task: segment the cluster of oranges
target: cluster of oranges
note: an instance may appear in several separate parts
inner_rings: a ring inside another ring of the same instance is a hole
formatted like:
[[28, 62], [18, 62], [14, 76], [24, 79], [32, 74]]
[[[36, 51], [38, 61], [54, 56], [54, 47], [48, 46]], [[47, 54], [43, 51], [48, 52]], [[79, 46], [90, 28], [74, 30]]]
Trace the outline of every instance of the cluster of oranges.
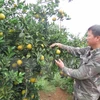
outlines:
[[[58, 12], [61, 16], [62, 17], [66, 16], [64, 15], [64, 11], [61, 9], [59, 9]], [[57, 19], [58, 18], [54, 17], [53, 16], [52, 21], [56, 21]]]
[[23, 61], [19, 59], [18, 58], [17, 62], [13, 63], [12, 66], [14, 68], [18, 66], [16, 65], [21, 66], [23, 63]]
[[[29, 50], [33, 49], [32, 48], [32, 44], [27, 44], [26, 48]], [[17, 48], [19, 50], [23, 50], [24, 48], [24, 46], [22, 45], [18, 45]], [[44, 60], [44, 56], [42, 54], [40, 57], [41, 62], [42, 61]], [[41, 44], [42, 48], [44, 48], [44, 46], [45, 45]], [[20, 63], [19, 61], [18, 64]]]
[[[2, 13], [0, 13], [0, 20], [4, 20], [5, 19], [5, 15]], [[0, 37], [4, 36], [3, 35], [3, 32], [0, 32]]]
[[[29, 79], [30, 84], [31, 83], [35, 83], [36, 82], [36, 78], [33, 78], [33, 77]], [[22, 96], [23, 95], [27, 94], [28, 91], [25, 89], [21, 91]], [[31, 97], [32, 100], [34, 98], [34, 94], [32, 94]], [[28, 100], [28, 98], [23, 98], [23, 100]]]
[[[26, 48], [29, 50], [33, 49], [32, 48], [32, 44], [27, 44]], [[23, 50], [24, 48], [24, 46], [22, 45], [18, 45], [17, 48], [19, 50]]]
[[[17, 65], [20, 66], [24, 63], [23, 62], [21, 59], [18, 59], [17, 62], [12, 64], [12, 67], [16, 67]], [[33, 49], [32, 48], [32, 44], [27, 44], [26, 48], [29, 50]], [[23, 48], [24, 50], [23, 45], [20, 45], [16, 48], [19, 50], [23, 50]]]

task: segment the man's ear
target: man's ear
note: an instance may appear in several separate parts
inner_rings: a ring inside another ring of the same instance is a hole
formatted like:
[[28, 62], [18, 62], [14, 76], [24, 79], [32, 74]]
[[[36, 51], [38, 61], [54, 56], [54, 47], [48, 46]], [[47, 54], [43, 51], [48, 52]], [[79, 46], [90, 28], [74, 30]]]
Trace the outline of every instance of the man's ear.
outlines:
[[97, 36], [97, 38], [100, 42], [100, 36]]

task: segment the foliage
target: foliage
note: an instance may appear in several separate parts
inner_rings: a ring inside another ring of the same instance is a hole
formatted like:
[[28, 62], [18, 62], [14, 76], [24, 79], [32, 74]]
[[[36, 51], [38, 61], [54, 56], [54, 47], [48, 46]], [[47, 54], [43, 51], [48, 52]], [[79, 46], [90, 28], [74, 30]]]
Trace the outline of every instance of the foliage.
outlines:
[[70, 77], [68, 76], [64, 76], [62, 77], [59, 72], [56, 72], [54, 75], [53, 80], [52, 78], [49, 82], [46, 78], [47, 78], [46, 75], [41, 77], [42, 76], [38, 76], [36, 84], [35, 84], [38, 89], [38, 90], [42, 90], [46, 92], [56, 91], [54, 90], [56, 89], [54, 88], [59, 87], [64, 90], [68, 92], [66, 93], [70, 93], [70, 95], [73, 91], [73, 84], [74, 80]]
[[52, 84], [50, 84], [52, 83], [48, 81], [45, 76], [41, 77], [40, 75], [40, 77], [38, 76], [36, 84], [35, 84], [38, 89], [38, 90], [42, 90], [46, 92], [50, 92], [55, 90], [55, 86]]
[[60, 74], [59, 73], [58, 71], [56, 74], [55, 72], [55, 74], [52, 80], [51, 79], [51, 84], [52, 84], [56, 87], [60, 87], [63, 83], [64, 85], [63, 79], [62, 79]]
[[50, 84], [54, 85], [55, 87], [59, 87], [66, 91], [68, 92], [66, 93], [72, 93], [73, 91], [73, 84], [74, 80], [70, 77], [65, 75], [61, 75], [58, 71], [57, 73], [55, 73], [54, 77], [50, 82]]
[[70, 77], [68, 75], [68, 77], [63, 79], [62, 82], [63, 84], [60, 86], [63, 90], [68, 91], [66, 92], [72, 94], [73, 92], [73, 84], [74, 80]]

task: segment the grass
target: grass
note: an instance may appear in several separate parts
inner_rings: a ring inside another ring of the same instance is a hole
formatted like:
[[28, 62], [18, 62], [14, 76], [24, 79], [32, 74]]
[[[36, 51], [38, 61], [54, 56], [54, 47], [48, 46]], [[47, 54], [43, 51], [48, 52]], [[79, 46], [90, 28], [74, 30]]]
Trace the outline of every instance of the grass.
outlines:
[[51, 84], [50, 83], [48, 80], [47, 81], [45, 76], [41, 76], [43, 77], [38, 77], [37, 79], [36, 86], [38, 90], [43, 90], [45, 92], [51, 92], [55, 90], [55, 86]]
[[72, 79], [69, 77], [65, 77], [61, 78], [61, 76], [58, 71], [57, 74], [56, 72], [52, 80], [48, 81], [46, 76], [45, 75], [43, 76], [38, 76], [37, 79], [36, 86], [38, 90], [42, 90], [46, 92], [50, 92], [55, 91], [56, 87], [59, 87], [64, 90], [68, 92], [68, 93], [72, 93], [73, 91], [73, 79]]

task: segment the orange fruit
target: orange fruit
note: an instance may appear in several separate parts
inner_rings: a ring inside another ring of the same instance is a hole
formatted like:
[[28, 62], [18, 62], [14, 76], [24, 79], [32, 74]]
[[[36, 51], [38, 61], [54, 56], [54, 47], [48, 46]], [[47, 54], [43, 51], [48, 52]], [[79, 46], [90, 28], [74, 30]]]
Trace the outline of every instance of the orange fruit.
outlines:
[[63, 14], [60, 16], [64, 17], [66, 15]]
[[23, 96], [26, 92], [26, 90], [22, 90], [21, 94], [22, 93]]
[[33, 99], [34, 98], [34, 94], [30, 96], [32, 97], [31, 98]]
[[17, 67], [17, 63], [13, 63], [12, 66], [13, 67]]
[[23, 50], [23, 46], [21, 45], [20, 45], [16, 48], [19, 50]]
[[17, 7], [17, 4], [14, 4], [14, 7]]
[[30, 82], [32, 83], [36, 82], [36, 78], [30, 78]]
[[56, 51], [56, 54], [60, 54], [61, 52], [58, 48]]
[[61, 14], [65, 13], [64, 12], [64, 11], [60, 9], [57, 11]]
[[23, 98], [23, 100], [29, 100], [27, 98]]
[[40, 16], [38, 15], [40, 14], [36, 14], [35, 17], [37, 19], [39, 19]]
[[0, 32], [0, 37], [3, 36], [3, 32]]
[[44, 56], [42, 55], [41, 54], [40, 60], [44, 60]]
[[13, 29], [9, 29], [9, 33], [12, 33], [16, 31]]
[[46, 19], [42, 19], [42, 22], [46, 21], [44, 20]]
[[1, 20], [5, 19], [5, 15], [2, 13], [0, 13], [0, 20]]
[[56, 21], [56, 17], [53, 17], [52, 20], [55, 21]]
[[29, 44], [25, 47], [30, 50], [32, 49], [32, 44]]
[[22, 65], [23, 61], [22, 63], [22, 60], [17, 60], [17, 63], [19, 66]]

